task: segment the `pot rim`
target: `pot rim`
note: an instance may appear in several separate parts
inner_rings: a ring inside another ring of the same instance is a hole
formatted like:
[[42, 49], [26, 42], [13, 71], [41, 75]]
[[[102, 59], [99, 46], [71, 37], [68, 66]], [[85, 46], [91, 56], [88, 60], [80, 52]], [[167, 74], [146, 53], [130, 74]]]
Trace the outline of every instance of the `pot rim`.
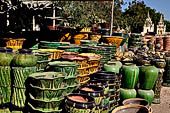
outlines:
[[[122, 102], [123, 105], [129, 105], [125, 103], [127, 103], [133, 101], [143, 101], [147, 102], [147, 105], [145, 106], [149, 106], [149, 102], [145, 99], [139, 98], [129, 98], [131, 99], [127, 99]], [[141, 104], [136, 104], [139, 105]]]

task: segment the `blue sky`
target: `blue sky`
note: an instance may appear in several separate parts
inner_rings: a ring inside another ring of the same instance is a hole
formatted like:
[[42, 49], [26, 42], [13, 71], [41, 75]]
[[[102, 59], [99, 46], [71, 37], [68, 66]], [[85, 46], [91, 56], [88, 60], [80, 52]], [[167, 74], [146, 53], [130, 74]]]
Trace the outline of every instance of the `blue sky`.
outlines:
[[[170, 21], [170, 0], [144, 0], [145, 4], [153, 9], [156, 9], [157, 12], [160, 12], [164, 14], [165, 18], [165, 19]], [[124, 0], [125, 2], [129, 2], [133, 0]], [[123, 8], [126, 8], [128, 6], [123, 6]]]

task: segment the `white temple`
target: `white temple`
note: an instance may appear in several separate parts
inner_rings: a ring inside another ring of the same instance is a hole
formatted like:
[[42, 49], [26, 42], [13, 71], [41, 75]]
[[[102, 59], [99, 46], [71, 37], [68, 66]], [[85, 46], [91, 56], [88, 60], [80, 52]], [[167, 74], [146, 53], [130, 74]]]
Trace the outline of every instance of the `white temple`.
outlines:
[[151, 19], [150, 16], [149, 12], [148, 11], [148, 16], [145, 22], [143, 29], [142, 35], [144, 35], [149, 32], [154, 32], [154, 24], [153, 24]]
[[161, 14], [160, 21], [157, 26], [157, 35], [165, 35], [166, 33], [166, 26], [163, 21], [162, 15]]

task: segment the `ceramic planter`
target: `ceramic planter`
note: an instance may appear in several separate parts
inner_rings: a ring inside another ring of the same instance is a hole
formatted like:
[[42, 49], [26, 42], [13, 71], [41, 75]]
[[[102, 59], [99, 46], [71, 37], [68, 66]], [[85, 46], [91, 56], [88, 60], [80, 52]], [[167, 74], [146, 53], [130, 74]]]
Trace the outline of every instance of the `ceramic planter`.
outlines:
[[139, 75], [140, 87], [143, 89], [149, 89], [147, 90], [152, 89], [153, 89], [153, 87], [158, 76], [158, 69], [154, 66], [149, 65], [145, 65], [145, 66], [140, 67], [140, 77]]
[[0, 48], [0, 66], [10, 66], [13, 59], [14, 55], [12, 52], [12, 49], [10, 48]]
[[97, 42], [93, 40], [80, 40], [81, 44], [85, 44], [89, 46], [96, 46], [97, 44]]
[[120, 69], [117, 65], [116, 63], [111, 63], [107, 64], [104, 64], [104, 70], [110, 72], [112, 72], [119, 73], [119, 69]]
[[151, 105], [154, 97], [154, 93], [153, 90], [146, 90], [138, 89], [138, 93], [137, 91], [138, 95], [138, 97], [145, 99], [149, 102], [149, 105]]
[[149, 107], [149, 102], [147, 100], [140, 98], [130, 98], [132, 99], [127, 99], [122, 102], [123, 105], [134, 104], [142, 105], [148, 107]]
[[116, 63], [119, 68], [123, 67], [122, 66], [122, 63], [119, 61], [114, 60], [110, 60], [108, 63], [108, 64], [112, 63], [110, 64], [115, 63]]
[[[166, 55], [165, 59], [166, 61], [166, 65], [164, 74], [163, 79], [163, 83], [164, 81], [163, 85], [168, 86], [170, 86], [170, 59], [169, 55]], [[169, 53], [168, 52], [168, 54], [169, 54]]]
[[80, 48], [79, 46], [60, 46], [57, 48], [65, 51], [78, 52], [79, 52]]
[[36, 57], [37, 55], [37, 61], [41, 61], [48, 60], [48, 59], [51, 54], [50, 52], [45, 52], [37, 50], [34, 50], [33, 53]]
[[123, 65], [122, 70], [122, 84], [124, 88], [132, 89], [135, 88], [139, 75], [139, 69], [135, 64], [125, 63], [127, 64]]
[[122, 101], [128, 99], [132, 98], [136, 98], [136, 96], [137, 94], [135, 89], [125, 89], [121, 88], [120, 91], [120, 97]]
[[96, 106], [97, 105], [101, 104], [104, 94], [104, 89], [102, 87], [94, 86], [82, 86], [78, 89], [79, 91], [79, 93], [86, 94], [90, 96], [94, 97], [95, 101]]
[[34, 86], [36, 86], [41, 88], [45, 88], [54, 89], [61, 88], [62, 83], [66, 75], [66, 73], [56, 72], [41, 72], [39, 73], [34, 73], [30, 75], [29, 76], [30, 80], [31, 78], [30, 83]]
[[43, 72], [47, 66], [50, 61], [49, 60], [45, 60], [43, 61], [37, 61], [36, 68], [37, 66], [37, 72]]
[[30, 84], [30, 89], [28, 89], [28, 91], [35, 99], [39, 99], [49, 101], [50, 100], [54, 100], [58, 99], [62, 97], [63, 93], [65, 90], [64, 86], [63, 88], [53, 89], [42, 88], [35, 86], [34, 86]]
[[76, 71], [79, 65], [79, 64], [71, 62], [65, 61], [56, 61], [52, 62], [49, 62], [49, 67], [45, 70], [49, 71], [62, 72], [67, 73], [67, 76], [75, 76]]
[[67, 112], [72, 113], [93, 113], [95, 110], [95, 105], [94, 98], [93, 98], [90, 96], [82, 94], [71, 94], [67, 96], [65, 101], [66, 105], [66, 107], [65, 107]]
[[17, 67], [32, 67], [36, 65], [37, 61], [37, 57], [36, 56], [32, 54], [32, 50], [26, 49], [19, 49], [18, 52], [19, 50], [19, 54], [16, 55], [13, 59], [13, 65]]

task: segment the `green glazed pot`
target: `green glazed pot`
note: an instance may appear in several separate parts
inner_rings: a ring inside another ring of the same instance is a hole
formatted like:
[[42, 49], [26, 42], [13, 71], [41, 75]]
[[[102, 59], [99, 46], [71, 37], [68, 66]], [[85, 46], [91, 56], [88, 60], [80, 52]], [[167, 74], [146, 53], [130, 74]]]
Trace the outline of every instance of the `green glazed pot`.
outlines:
[[142, 89], [147, 89], [148, 90], [153, 89], [156, 79], [157, 81], [158, 74], [158, 70], [155, 66], [147, 65], [143, 65], [145, 66], [141, 66], [140, 69], [140, 77], [139, 75], [140, 87]]
[[104, 70], [110, 72], [112, 72], [119, 73], [119, 69], [120, 69], [118, 65], [115, 63], [111, 63], [107, 64], [104, 64]]
[[31, 51], [33, 50], [25, 49], [20, 49], [19, 52], [20, 53], [16, 55], [13, 59], [13, 65], [19, 67], [31, 67], [36, 65], [37, 61], [37, 57], [34, 55], [33, 55]]
[[119, 68], [123, 67], [122, 66], [122, 63], [119, 61], [117, 61], [113, 59], [109, 61], [108, 64], [112, 63], [116, 63]]
[[71, 46], [60, 46], [57, 48], [65, 51], [78, 52], [80, 52], [78, 51], [82, 48], [78, 46], [73, 46], [75, 45]]
[[30, 83], [34, 86], [36, 86], [42, 88], [47, 88], [54, 89], [61, 88], [62, 83], [66, 75], [66, 73], [58, 72], [41, 72], [39, 73], [34, 73], [29, 76], [30, 80]]
[[37, 55], [37, 61], [41, 61], [48, 60], [48, 57], [52, 54], [49, 52], [44, 52], [37, 50], [33, 50], [33, 53], [36, 57]]
[[36, 68], [37, 66], [37, 72], [39, 72], [40, 70], [40, 72], [43, 71], [44, 71], [48, 64], [50, 60], [46, 60], [42, 61], [37, 61]]
[[120, 97], [122, 101], [128, 99], [132, 98], [136, 98], [136, 96], [137, 94], [135, 89], [126, 89], [120, 88]]
[[50, 101], [58, 99], [62, 97], [64, 92], [66, 88], [52, 89], [45, 88], [41, 88], [36, 86], [34, 86], [30, 84], [30, 89], [27, 89], [30, 94], [36, 99], [40, 99], [43, 100], [48, 101], [52, 100]]
[[75, 76], [76, 74], [77, 69], [80, 64], [66, 61], [55, 61], [53, 62], [49, 62], [47, 69], [47, 71], [49, 71], [62, 72], [67, 73], [67, 76]]
[[12, 49], [10, 48], [0, 48], [0, 66], [10, 66], [13, 59], [14, 55], [12, 52]]
[[135, 86], [137, 82], [139, 75], [139, 68], [134, 64], [129, 63], [125, 63], [125, 65], [123, 65], [122, 70], [122, 84], [124, 88], [132, 89], [136, 87]]
[[152, 90], [146, 90], [138, 89], [138, 93], [137, 91], [138, 95], [138, 97], [148, 100], [149, 104], [150, 105], [151, 105], [154, 97], [154, 91]]

